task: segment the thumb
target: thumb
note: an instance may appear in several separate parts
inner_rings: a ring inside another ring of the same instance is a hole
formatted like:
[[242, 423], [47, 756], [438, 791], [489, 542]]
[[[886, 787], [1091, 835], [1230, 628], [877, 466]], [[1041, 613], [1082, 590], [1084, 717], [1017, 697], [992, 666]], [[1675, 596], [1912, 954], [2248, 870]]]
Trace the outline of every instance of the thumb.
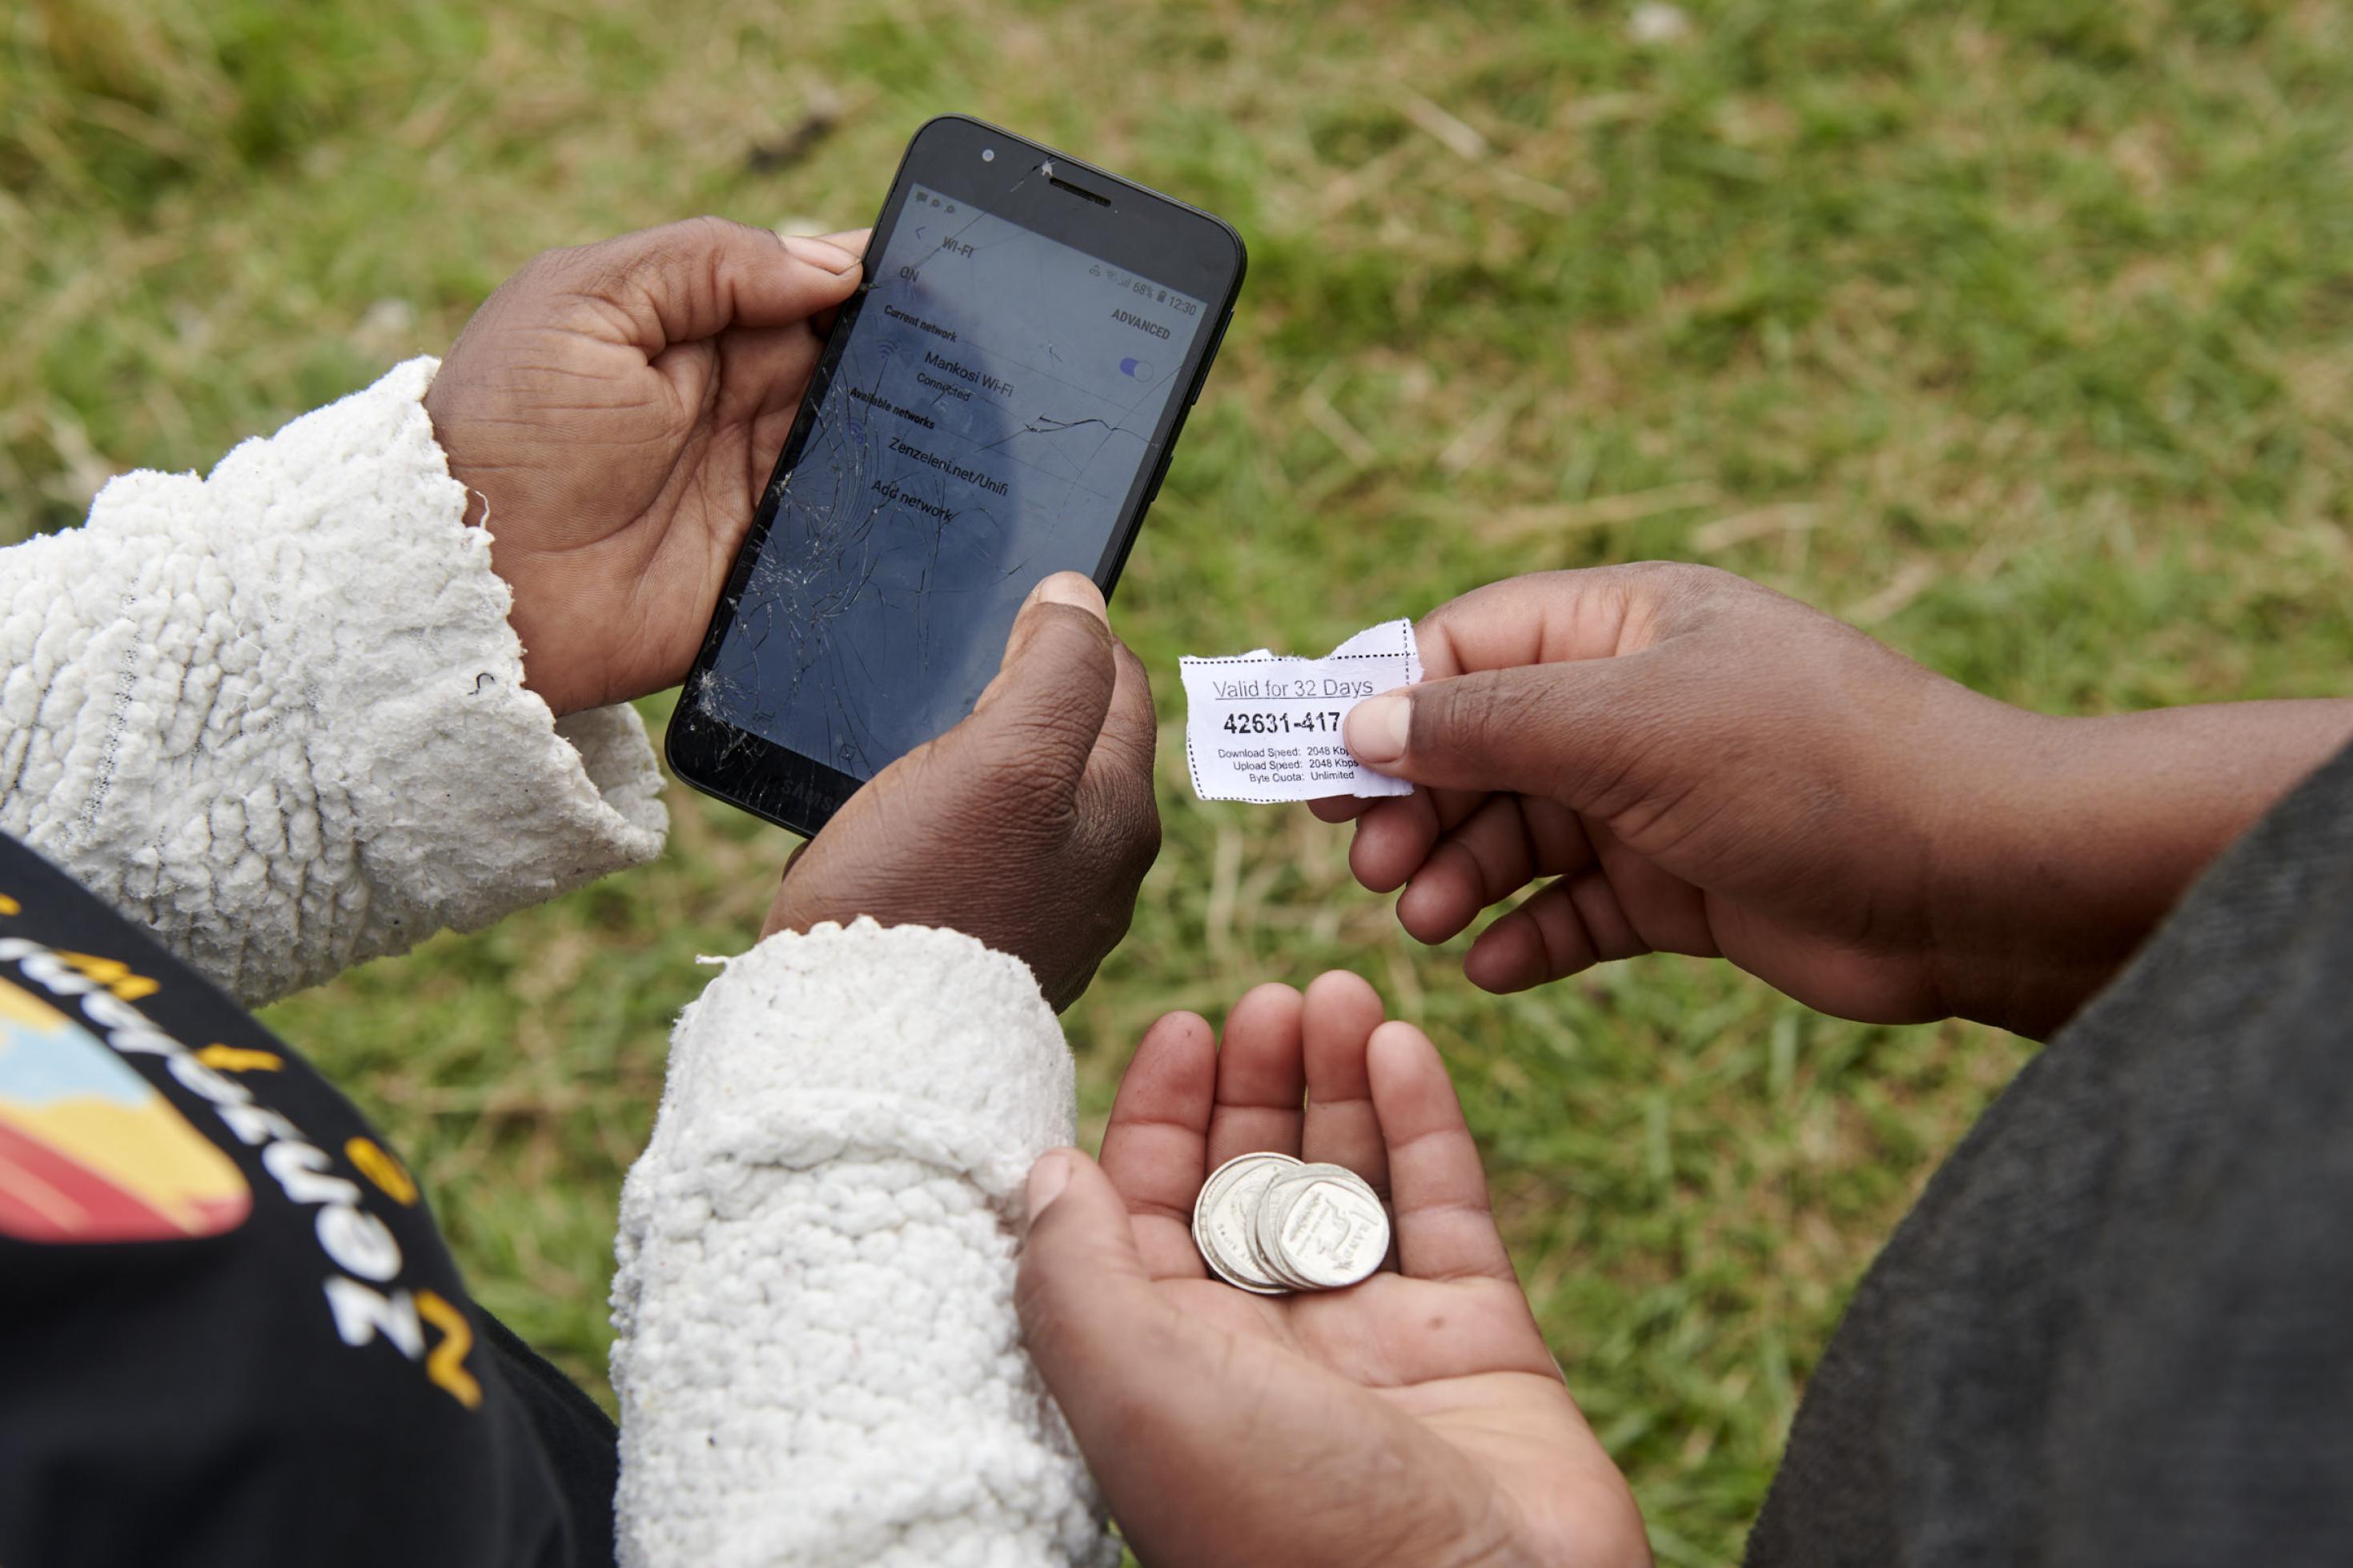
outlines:
[[1077, 1149], [1061, 1149], [1041, 1155], [1029, 1177], [1029, 1229], [1019, 1261], [1015, 1301], [1027, 1348], [1084, 1449], [1094, 1455], [1098, 1441], [1112, 1441], [1124, 1415], [1134, 1411], [1137, 1381], [1166, 1373], [1165, 1359], [1149, 1353], [1148, 1347], [1166, 1343], [1182, 1330], [1181, 1321], [1155, 1287], [1135, 1243], [1133, 1224], [1124, 1202], [1097, 1163]]
[[[1262, 1370], [1238, 1363], [1242, 1342], [1180, 1312], [1154, 1284], [1136, 1246], [1127, 1205], [1097, 1164], [1075, 1149], [1049, 1152], [1032, 1170], [1029, 1185], [1031, 1222], [1018, 1267], [1016, 1302], [1026, 1346], [1130, 1546], [1147, 1562], [1263, 1562], [1263, 1552], [1239, 1549], [1265, 1510], [1237, 1495], [1256, 1489], [1260, 1473], [1278, 1473], [1316, 1446], [1289, 1422], [1276, 1418], [1262, 1430], [1252, 1426], [1267, 1402]], [[1225, 1517], [1202, 1512], [1211, 1500]]]
[[828, 241], [792, 237], [712, 217], [691, 219], [575, 248], [548, 253], [518, 278], [615, 308], [594, 318], [599, 337], [614, 331], [651, 356], [671, 343], [706, 339], [732, 326], [775, 327], [789, 324], [840, 304], [859, 286], [860, 257]]
[[1628, 670], [1647, 658], [1637, 653], [1620, 658], [1528, 665], [1432, 680], [1365, 700], [1347, 711], [1343, 736], [1351, 752], [1366, 765], [1415, 784], [1448, 790], [1516, 793], [1548, 798], [1585, 812], [1624, 788], [1643, 791], [1664, 748], [1655, 743], [1672, 731], [1660, 726], [1656, 700], [1637, 700]]
[[971, 716], [941, 742], [960, 766], [1026, 780], [1052, 793], [1065, 805], [1072, 799], [1103, 727], [1118, 679], [1118, 666], [1101, 593], [1089, 579], [1077, 573], [1060, 573], [1040, 582], [1016, 618], [998, 673], [982, 693]]

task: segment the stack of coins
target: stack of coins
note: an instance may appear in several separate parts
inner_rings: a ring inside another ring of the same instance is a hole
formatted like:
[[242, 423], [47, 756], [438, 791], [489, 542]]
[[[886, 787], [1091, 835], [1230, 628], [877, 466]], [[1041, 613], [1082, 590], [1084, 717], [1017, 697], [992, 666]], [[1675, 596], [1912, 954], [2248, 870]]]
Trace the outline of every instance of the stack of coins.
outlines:
[[1196, 1201], [1192, 1234], [1208, 1267], [1222, 1280], [1246, 1291], [1265, 1295], [1340, 1289], [1361, 1281], [1378, 1269], [1389, 1246], [1390, 1227], [1387, 1211], [1371, 1187], [1353, 1172], [1331, 1163], [1306, 1163], [1282, 1153], [1261, 1152], [1237, 1156], [1212, 1172]]

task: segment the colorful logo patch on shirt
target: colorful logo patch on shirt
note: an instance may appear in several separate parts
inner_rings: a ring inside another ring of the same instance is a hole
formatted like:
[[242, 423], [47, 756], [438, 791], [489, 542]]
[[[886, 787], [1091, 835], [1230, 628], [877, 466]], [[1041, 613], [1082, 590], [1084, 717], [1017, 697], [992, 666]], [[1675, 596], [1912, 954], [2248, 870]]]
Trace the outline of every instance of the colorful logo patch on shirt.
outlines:
[[241, 1225], [252, 1206], [249, 1189], [235, 1163], [195, 1130], [155, 1089], [84, 1026], [10, 982], [0, 980], [0, 1234], [37, 1242], [114, 1242], [206, 1237]]

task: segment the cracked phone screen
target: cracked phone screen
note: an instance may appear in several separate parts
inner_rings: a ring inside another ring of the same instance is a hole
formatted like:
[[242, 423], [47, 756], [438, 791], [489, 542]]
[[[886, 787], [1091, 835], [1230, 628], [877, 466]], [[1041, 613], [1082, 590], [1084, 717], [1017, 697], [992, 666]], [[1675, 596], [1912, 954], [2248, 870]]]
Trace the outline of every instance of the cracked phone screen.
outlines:
[[1158, 457], [1152, 440], [1206, 311], [1203, 303], [988, 213], [912, 186], [798, 460], [769, 497], [776, 511], [698, 699], [711, 714], [862, 780], [962, 719], [996, 672], [1017, 609], [1038, 581], [1056, 570], [1095, 571], [1140, 468]]

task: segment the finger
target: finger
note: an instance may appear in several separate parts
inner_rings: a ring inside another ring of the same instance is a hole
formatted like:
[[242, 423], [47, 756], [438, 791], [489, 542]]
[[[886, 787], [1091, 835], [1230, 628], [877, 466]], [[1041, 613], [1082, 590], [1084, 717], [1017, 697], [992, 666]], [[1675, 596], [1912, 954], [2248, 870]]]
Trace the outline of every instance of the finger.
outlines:
[[1520, 577], [1469, 594], [1426, 616], [1416, 630], [1429, 679], [1410, 689], [1369, 699], [1348, 711], [1343, 735], [1360, 762], [1416, 784], [1443, 788], [1536, 794], [1599, 816], [1688, 778], [1717, 759], [1701, 750], [1746, 711], [1724, 710], [1736, 682], [1677, 679], [1686, 666], [1670, 655], [1679, 635], [1694, 626], [1736, 617], [1739, 605], [1772, 599], [1801, 619], [1813, 614], [1726, 573], [1684, 563], [1647, 563]]
[[1301, 1140], [1302, 1159], [1341, 1165], [1359, 1174], [1386, 1199], [1388, 1186], [1388, 1152], [1371, 1095], [1366, 1057], [1370, 1037], [1386, 1016], [1383, 1003], [1370, 984], [1352, 973], [1335, 971], [1317, 977], [1305, 990], [1302, 1023], [1303, 1056], [1307, 1098]]
[[[822, 341], [807, 323], [797, 323], [784, 327], [733, 330], [715, 341], [719, 368], [716, 417], [722, 425], [746, 425], [752, 430], [745, 493], [755, 496], [773, 467], [822, 350]], [[688, 353], [703, 345], [685, 344], [664, 350], [664, 356]], [[748, 527], [748, 504], [741, 521]]]
[[1651, 951], [1621, 907], [1606, 875], [1597, 868], [1557, 879], [1493, 923], [1475, 941], [1465, 958], [1465, 977], [1482, 989], [1500, 994], [1525, 989], [1580, 972], [1600, 962], [1639, 956]]
[[1117, 684], [1118, 669], [1100, 593], [1087, 578], [1066, 572], [1042, 581], [1017, 616], [999, 671], [980, 697], [971, 716], [940, 741], [942, 763], [1019, 784], [1021, 788], [1040, 792], [1050, 817], [1069, 811], [1077, 795]]
[[1365, 887], [1377, 892], [1395, 889], [1419, 871], [1429, 852], [1439, 838], [1475, 815], [1487, 797], [1483, 792], [1418, 789], [1409, 796], [1389, 797], [1374, 804], [1393, 808], [1387, 812], [1366, 812], [1351, 849], [1351, 868]]
[[1604, 827], [1595, 826], [1593, 864], [1560, 878], [1493, 923], [1474, 942], [1465, 957], [1465, 977], [1489, 992], [1508, 993], [1556, 980], [1601, 963], [1661, 952], [1704, 957], [1725, 956], [1704, 891], [1628, 848]]
[[1049, 574], [1035, 584], [1024, 603], [1024, 607], [1041, 603], [1062, 604], [1083, 610], [1109, 629], [1107, 605], [1100, 587], [1084, 574], [1073, 571], [1062, 571]]
[[1137, 1246], [1152, 1278], [1204, 1278], [1206, 1269], [1191, 1235], [1192, 1207], [1206, 1177], [1207, 1136], [1214, 1102], [1218, 1062], [1215, 1037], [1207, 1021], [1190, 1013], [1170, 1013], [1148, 1029], [1121, 1079], [1103, 1139], [1100, 1164], [1134, 1218]]
[[1215, 1105], [1209, 1128], [1208, 1168], [1212, 1170], [1238, 1154], [1264, 1150], [1297, 1155], [1300, 1148], [1304, 1072], [1302, 1052], [1303, 1000], [1296, 989], [1269, 983], [1246, 993], [1229, 1016], [1219, 1047]]
[[1367, 1047], [1367, 1069], [1371, 1094], [1386, 1143], [1400, 1271], [1410, 1277], [1439, 1279], [1482, 1276], [1510, 1281], [1515, 1279], [1493, 1216], [1480, 1156], [1440, 1058], [1427, 1036], [1410, 1025], [1390, 1021], [1374, 1030]]
[[1157, 728], [1144, 665], [1130, 648], [1113, 640], [1114, 686], [1093, 751], [1086, 763], [1078, 797], [1079, 830], [1092, 863], [1103, 867], [1126, 891], [1120, 909], [1132, 908], [1134, 895], [1156, 858], [1162, 837], [1152, 771]]
[[1425, 682], [1360, 701], [1344, 719], [1344, 740], [1359, 763], [1437, 790], [1521, 792], [1551, 798], [1574, 808], [1608, 815], [1610, 801], [1638, 798], [1673, 770], [1686, 748], [1661, 743], [1698, 739], [1717, 730], [1703, 692], [1683, 689], [1657, 648], [1626, 658], [1520, 667]]
[[1557, 753], [1562, 727], [1556, 715], [1575, 704], [1574, 684], [1550, 667], [1532, 666], [1435, 680], [1367, 699], [1348, 710], [1343, 724], [1344, 742], [1357, 762], [1411, 782], [1493, 792], [1541, 787], [1539, 781], [1557, 784], [1565, 759]]
[[1699, 888], [1664, 869], [1655, 860], [1627, 845], [1606, 824], [1597, 823], [1589, 829], [1594, 860], [1606, 879], [1606, 887], [1641, 945], [1649, 951], [1704, 957], [1723, 956], [1711, 928], [1706, 896]]
[[1333, 796], [1315, 799], [1307, 803], [1312, 814], [1318, 819], [1328, 824], [1338, 824], [1356, 820], [1377, 804], [1378, 797], [1362, 798], [1348, 796]]
[[1130, 647], [1113, 638], [1114, 686], [1088, 769], [1091, 775], [1124, 782], [1131, 791], [1139, 786], [1148, 800], [1157, 737], [1157, 725], [1147, 669]]
[[1015, 1303], [1029, 1352], [1082, 1441], [1096, 1453], [1092, 1438], [1119, 1426], [1118, 1408], [1136, 1397], [1138, 1382], [1167, 1374], [1165, 1361], [1151, 1354], [1155, 1348], [1177, 1342], [1189, 1330], [1152, 1281], [1122, 1196], [1103, 1172], [1077, 1150], [1049, 1151], [1031, 1170], [1028, 1184], [1029, 1229], [1018, 1261]]
[[1688, 606], [1725, 592], [1736, 580], [1714, 569], [1673, 563], [1641, 563], [1615, 566], [1525, 574], [1483, 586], [1441, 605], [1416, 624], [1417, 646], [1429, 679], [1544, 663], [1599, 659], [1625, 654], [1657, 640]]
[[1535, 871], [1536, 852], [1524, 817], [1521, 795], [1492, 795], [1469, 819], [1437, 841], [1398, 900], [1397, 910], [1400, 925], [1417, 940], [1432, 944], [1445, 942], [1464, 930], [1482, 909], [1525, 885]]
[[871, 238], [871, 227], [830, 232], [816, 237], [823, 242], [857, 258], [863, 258]]
[[1398, 889], [1423, 863], [1442, 832], [1431, 792], [1418, 790], [1409, 796], [1377, 798], [1358, 819], [1349, 855], [1351, 871], [1366, 889], [1379, 894]]
[[792, 912], [787, 898], [795, 870], [815, 840], [804, 839], [789, 852], [780, 873], [778, 889], [764, 919], [760, 932], [761, 941], [788, 927]]
[[[871, 227], [852, 230], [829, 232], [816, 237], [863, 259], [871, 239]], [[837, 308], [829, 308], [814, 314], [809, 320], [808, 328], [814, 337], [820, 341], [830, 334], [838, 316]]]
[[1496, 795], [1472, 817], [1440, 839], [1398, 900], [1398, 911], [1401, 925], [1417, 939], [1433, 944], [1450, 940], [1468, 926], [1480, 910], [1518, 894], [1535, 879], [1575, 872], [1597, 864], [1597, 850], [1580, 816], [1553, 802], [1523, 795]]
[[733, 326], [776, 327], [800, 321], [845, 300], [859, 284], [858, 258], [821, 240], [781, 237], [769, 230], [706, 216], [549, 254], [526, 271], [524, 277], [617, 309], [618, 315], [597, 318], [619, 322], [624, 339], [652, 356], [670, 344], [709, 338]]
[[1463, 974], [1472, 984], [1491, 994], [1506, 994], [1535, 987], [1582, 971], [1599, 961], [1567, 899], [1567, 885], [1565, 879], [1538, 890], [1516, 908], [1495, 919], [1474, 941], [1463, 959]]

